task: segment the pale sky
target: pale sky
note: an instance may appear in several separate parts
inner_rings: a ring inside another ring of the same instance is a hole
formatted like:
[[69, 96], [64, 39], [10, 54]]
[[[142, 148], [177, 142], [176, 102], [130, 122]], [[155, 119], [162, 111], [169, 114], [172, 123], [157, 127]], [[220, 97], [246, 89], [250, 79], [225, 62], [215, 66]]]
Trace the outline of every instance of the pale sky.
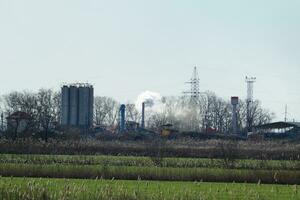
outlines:
[[246, 84], [244, 79], [246, 75], [258, 77], [254, 87], [254, 97], [262, 102], [262, 106], [275, 112], [277, 116], [276, 120], [283, 120], [285, 103], [288, 105], [289, 119], [300, 121], [300, 11], [300, 0], [294, 0], [225, 0], [209, 0], [205, 1], [197, 0], [108, 0], [104, 1], [98, 0], [18, 0], [0, 0], [0, 95], [15, 90], [36, 90], [40, 88], [49, 88], [58, 89], [63, 82], [87, 81], [94, 84], [96, 95], [111, 96], [122, 102], [134, 101], [141, 92], [148, 90], [157, 92], [164, 96], [179, 95], [188, 87], [183, 83], [190, 78], [194, 66], [198, 67], [199, 71], [201, 91], [209, 90], [226, 99], [234, 95], [244, 99], [246, 95]]

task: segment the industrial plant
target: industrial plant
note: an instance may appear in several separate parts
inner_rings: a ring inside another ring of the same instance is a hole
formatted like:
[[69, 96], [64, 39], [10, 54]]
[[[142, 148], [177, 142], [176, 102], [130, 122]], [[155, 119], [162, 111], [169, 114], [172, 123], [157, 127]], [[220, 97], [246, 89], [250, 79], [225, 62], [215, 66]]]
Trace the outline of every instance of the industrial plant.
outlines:
[[[266, 133], [282, 133], [282, 131], [289, 133], [299, 133], [299, 123], [294, 122], [290, 123], [285, 119], [285, 123], [281, 123], [269, 124], [272, 118], [270, 114], [262, 109], [257, 101], [253, 99], [253, 86], [256, 80], [256, 77], [246, 77], [247, 91], [247, 97], [243, 100], [237, 96], [226, 99], [219, 98], [213, 93], [200, 92], [200, 81], [197, 69], [198, 68], [194, 67], [192, 76], [188, 82], [190, 90], [183, 92], [185, 96], [173, 98], [166, 104], [166, 97], [162, 98], [158, 93], [146, 91], [144, 95], [139, 96], [136, 104], [127, 104], [117, 102], [110, 98], [104, 110], [104, 101], [100, 103], [100, 109], [94, 96], [94, 86], [88, 83], [80, 83], [64, 84], [61, 88], [59, 95], [59, 100], [50, 105], [43, 105], [45, 110], [44, 116], [34, 114], [41, 111], [41, 107], [33, 107], [29, 109], [18, 107], [12, 109], [13, 111], [5, 118], [2, 112], [1, 119], [1, 131], [13, 132], [21, 135], [25, 132], [51, 132], [56, 134], [68, 131], [73, 132], [74, 128], [83, 135], [83, 133], [93, 136], [100, 134], [107, 133], [117, 135], [122, 135], [130, 133], [140, 134], [147, 133], [154, 133], [163, 136], [181, 133], [186, 132], [193, 132], [198, 134], [223, 135], [232, 135], [241, 136], [247, 138], [249, 134]], [[111, 119], [104, 121], [98, 120], [107, 116]], [[49, 106], [55, 110], [55, 113], [49, 113]], [[39, 98], [38, 92], [32, 98]], [[42, 103], [43, 99], [34, 99]], [[4, 119], [6, 119], [6, 128], [4, 128]], [[26, 105], [27, 101], [19, 105]], [[253, 113], [258, 111], [263, 111], [260, 113]], [[19, 94], [22, 101], [22, 94]]]

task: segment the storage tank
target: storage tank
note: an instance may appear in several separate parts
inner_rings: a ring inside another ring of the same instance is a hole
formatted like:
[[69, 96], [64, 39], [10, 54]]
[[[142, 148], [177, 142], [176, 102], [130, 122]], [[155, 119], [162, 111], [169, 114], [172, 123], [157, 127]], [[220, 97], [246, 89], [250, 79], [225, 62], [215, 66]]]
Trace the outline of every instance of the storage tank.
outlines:
[[69, 113], [69, 87], [67, 86], [63, 86], [61, 90], [61, 114], [62, 112], [61, 117], [61, 124], [64, 125], [68, 125], [69, 123], [70, 118]]
[[61, 118], [62, 116], [61, 124], [64, 125], [75, 126], [79, 128], [85, 129], [90, 128], [93, 124], [93, 118], [94, 90], [92, 86], [88, 84], [80, 84], [78, 83], [76, 84], [67, 85], [62, 87], [62, 93], [61, 97], [62, 105], [62, 109]]
[[79, 121], [78, 125], [83, 128], [85, 128], [89, 127], [90, 123], [90, 89], [91, 88], [87, 87], [80, 86], [79, 89], [79, 106], [78, 121]]
[[69, 90], [70, 90], [70, 113], [69, 111], [70, 115], [70, 125], [75, 126], [79, 125], [78, 124], [78, 88], [76, 86], [72, 85]]
[[93, 125], [94, 113], [94, 90], [93, 86], [90, 86], [90, 91], [89, 96], [90, 94], [89, 101], [90, 99], [89, 106], [90, 108], [89, 113], [89, 126], [92, 126]]

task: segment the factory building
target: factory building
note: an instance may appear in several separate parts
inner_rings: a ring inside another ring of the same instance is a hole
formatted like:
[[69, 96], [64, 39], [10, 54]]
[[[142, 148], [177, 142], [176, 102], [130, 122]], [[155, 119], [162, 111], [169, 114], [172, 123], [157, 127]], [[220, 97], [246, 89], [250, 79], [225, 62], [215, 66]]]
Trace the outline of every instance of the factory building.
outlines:
[[91, 128], [93, 123], [93, 114], [94, 94], [94, 90], [92, 85], [88, 84], [73, 84], [69, 85], [64, 85], [61, 90], [61, 104], [62, 108], [61, 117], [61, 124], [64, 126], [72, 126], [77, 127], [83, 129]]

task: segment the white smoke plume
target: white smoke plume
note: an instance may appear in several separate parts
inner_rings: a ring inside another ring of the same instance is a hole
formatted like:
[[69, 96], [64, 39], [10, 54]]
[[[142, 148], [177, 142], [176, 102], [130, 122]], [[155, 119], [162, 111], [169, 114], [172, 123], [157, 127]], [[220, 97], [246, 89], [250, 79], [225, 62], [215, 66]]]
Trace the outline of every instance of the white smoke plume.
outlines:
[[145, 102], [145, 105], [146, 109], [151, 110], [156, 112], [160, 112], [162, 108], [162, 97], [159, 93], [150, 91], [143, 91], [138, 97], [135, 103], [137, 109], [140, 110], [142, 106], [142, 103]]

